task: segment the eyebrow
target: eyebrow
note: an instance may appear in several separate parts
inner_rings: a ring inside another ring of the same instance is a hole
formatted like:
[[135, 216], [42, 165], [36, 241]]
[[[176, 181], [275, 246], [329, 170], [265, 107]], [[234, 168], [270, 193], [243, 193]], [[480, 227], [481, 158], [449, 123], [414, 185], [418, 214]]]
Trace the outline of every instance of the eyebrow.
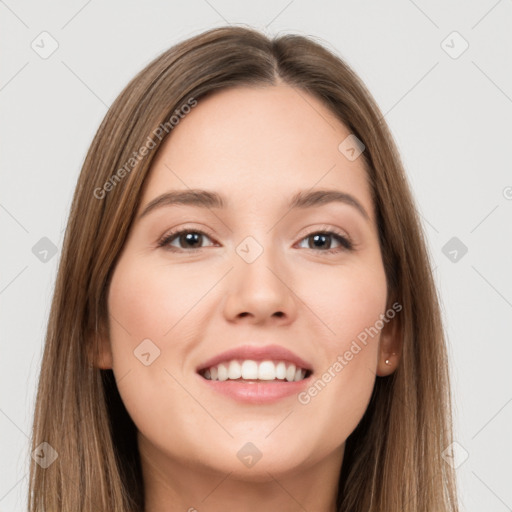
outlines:
[[[171, 191], [163, 194], [157, 197], [148, 203], [138, 218], [139, 220], [159, 207], [178, 205], [185, 205], [211, 209], [209, 208], [226, 209], [226, 202], [224, 197], [216, 192], [198, 189], [190, 189], [181, 191]], [[335, 202], [339, 202], [353, 207], [368, 221], [370, 221], [370, 217], [360, 202], [352, 195], [338, 190], [330, 189], [321, 189], [313, 191], [300, 191], [293, 196], [288, 206], [289, 209], [303, 209], [315, 207]]]

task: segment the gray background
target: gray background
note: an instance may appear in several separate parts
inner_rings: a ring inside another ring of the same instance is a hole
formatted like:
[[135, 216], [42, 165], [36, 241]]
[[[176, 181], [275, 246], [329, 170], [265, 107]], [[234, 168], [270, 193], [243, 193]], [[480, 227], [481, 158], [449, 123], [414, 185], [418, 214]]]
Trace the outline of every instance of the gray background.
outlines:
[[[76, 180], [89, 144], [109, 105], [132, 76], [168, 46], [206, 29], [229, 23], [250, 25], [272, 34], [294, 32], [317, 37], [355, 68], [377, 100], [399, 146], [422, 217], [435, 268], [449, 342], [455, 407], [456, 458], [447, 462], [456, 465], [463, 511], [512, 511], [512, 346], [510, 337], [512, 310], [512, 174], [510, 164], [512, 108], [512, 4], [511, 0], [470, 2], [350, 1], [261, 0], [253, 3], [224, 0], [196, 0], [188, 2], [82, 1], [41, 2], [0, 1], [0, 36], [3, 52], [0, 73], [2, 187], [0, 191], [0, 217], [2, 236], [0, 287], [2, 350], [0, 361], [0, 512], [24, 510], [30, 452], [27, 444], [46, 325], [64, 229]], [[50, 49], [54, 38], [58, 49], [45, 59], [39, 54]]]

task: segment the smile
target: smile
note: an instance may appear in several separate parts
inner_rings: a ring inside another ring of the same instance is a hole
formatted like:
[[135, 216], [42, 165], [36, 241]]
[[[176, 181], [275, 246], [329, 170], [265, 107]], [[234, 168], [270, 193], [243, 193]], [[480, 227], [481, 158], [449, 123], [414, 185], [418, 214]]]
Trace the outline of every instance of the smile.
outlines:
[[198, 373], [207, 380], [216, 381], [223, 381], [230, 380], [240, 382], [256, 382], [260, 381], [289, 382], [297, 382], [305, 379], [311, 374], [310, 370], [297, 366], [293, 363], [284, 361], [263, 360], [263, 361], [232, 359], [204, 369]]

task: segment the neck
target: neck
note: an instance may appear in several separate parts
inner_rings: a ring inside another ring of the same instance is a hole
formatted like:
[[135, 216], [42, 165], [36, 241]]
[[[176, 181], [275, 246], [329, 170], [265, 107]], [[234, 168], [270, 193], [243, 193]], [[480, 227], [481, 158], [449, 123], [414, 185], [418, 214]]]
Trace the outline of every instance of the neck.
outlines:
[[260, 467], [259, 472], [249, 476], [230, 471], [223, 473], [195, 462], [174, 460], [159, 451], [139, 433], [139, 448], [144, 482], [145, 504], [144, 512], [217, 512], [236, 509], [246, 512], [267, 512], [271, 510], [279, 510], [285, 512], [303, 512], [307, 510], [318, 512], [336, 512], [336, 502], [339, 474], [345, 445], [315, 464], [279, 473]]

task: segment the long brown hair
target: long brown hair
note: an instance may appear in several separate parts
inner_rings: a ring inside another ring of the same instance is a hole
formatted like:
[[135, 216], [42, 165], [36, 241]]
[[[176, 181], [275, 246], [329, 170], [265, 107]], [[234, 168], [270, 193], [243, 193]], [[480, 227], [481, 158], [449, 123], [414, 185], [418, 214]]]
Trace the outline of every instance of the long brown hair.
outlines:
[[398, 322], [402, 345], [400, 364], [392, 376], [377, 377], [370, 403], [360, 423], [347, 440], [339, 482], [337, 506], [345, 512], [428, 512], [453, 512], [458, 510], [454, 469], [441, 456], [452, 440], [451, 402], [446, 350], [438, 297], [434, 283], [426, 243], [400, 158], [381, 112], [362, 82], [341, 58], [311, 38], [289, 34], [271, 39], [256, 30], [239, 26], [212, 29], [170, 48], [137, 74], [114, 101], [91, 143], [77, 184], [65, 235], [47, 331], [34, 416], [32, 450], [39, 448], [49, 458], [47, 442], [59, 456], [47, 468], [32, 459], [30, 468], [29, 511], [144, 511], [143, 483], [134, 424], [121, 401], [112, 370], [101, 370], [90, 363], [97, 351], [98, 333], [108, 333], [109, 318], [106, 299], [111, 276], [131, 226], [151, 164], [161, 144], [171, 132], [185, 106], [221, 89], [246, 85], [271, 86], [281, 82], [319, 98], [365, 145], [363, 156], [372, 191], [380, 244], [388, 285], [388, 306], [397, 300], [404, 308], [394, 321]]

